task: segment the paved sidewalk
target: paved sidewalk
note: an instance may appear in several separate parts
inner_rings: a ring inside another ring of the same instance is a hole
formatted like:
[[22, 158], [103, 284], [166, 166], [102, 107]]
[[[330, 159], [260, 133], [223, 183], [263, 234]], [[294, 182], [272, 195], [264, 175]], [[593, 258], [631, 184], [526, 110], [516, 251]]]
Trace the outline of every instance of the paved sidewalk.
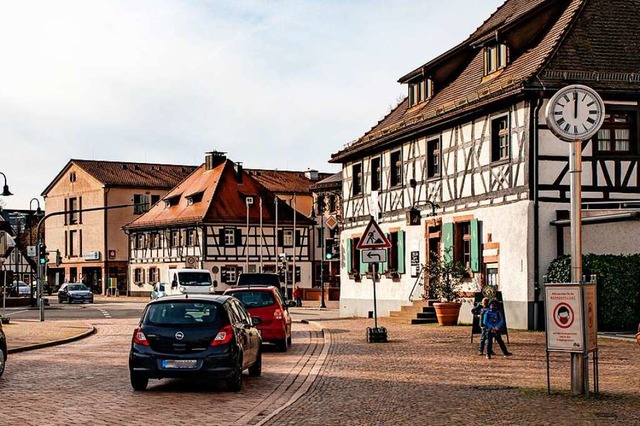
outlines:
[[59, 321], [51, 320], [42, 322], [37, 320], [18, 320], [12, 319], [9, 324], [4, 324], [3, 329], [6, 336], [9, 353], [19, 352], [41, 348], [74, 341], [87, 336], [96, 331], [94, 327], [81, 321]]

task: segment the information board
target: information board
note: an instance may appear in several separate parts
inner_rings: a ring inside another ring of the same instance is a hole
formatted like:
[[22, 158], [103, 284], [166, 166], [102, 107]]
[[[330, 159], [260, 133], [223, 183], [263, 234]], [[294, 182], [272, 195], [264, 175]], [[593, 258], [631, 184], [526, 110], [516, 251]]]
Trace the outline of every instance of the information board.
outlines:
[[582, 290], [580, 284], [546, 284], [545, 289], [546, 323], [547, 350], [552, 351], [575, 352], [583, 353], [585, 349], [584, 340], [584, 321], [582, 309]]

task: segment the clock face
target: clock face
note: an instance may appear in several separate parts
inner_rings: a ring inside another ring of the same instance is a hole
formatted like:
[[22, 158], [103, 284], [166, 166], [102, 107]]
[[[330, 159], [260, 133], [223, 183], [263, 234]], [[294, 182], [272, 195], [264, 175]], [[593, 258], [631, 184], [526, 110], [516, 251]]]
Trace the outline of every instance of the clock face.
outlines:
[[572, 85], [559, 90], [550, 100], [547, 106], [546, 113], [546, 120], [549, 127], [552, 132], [561, 139], [567, 141], [588, 140], [598, 131], [601, 126], [604, 119], [604, 103], [598, 94], [592, 89], [586, 86], [580, 85]]

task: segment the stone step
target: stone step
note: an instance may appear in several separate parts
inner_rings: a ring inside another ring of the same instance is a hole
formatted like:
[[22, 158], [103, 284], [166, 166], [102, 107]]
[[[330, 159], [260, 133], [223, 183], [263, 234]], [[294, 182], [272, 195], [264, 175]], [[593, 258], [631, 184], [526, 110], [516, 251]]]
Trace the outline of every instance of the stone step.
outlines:
[[410, 323], [413, 325], [430, 324], [439, 322], [436, 320], [438, 319], [429, 319], [413, 318]]

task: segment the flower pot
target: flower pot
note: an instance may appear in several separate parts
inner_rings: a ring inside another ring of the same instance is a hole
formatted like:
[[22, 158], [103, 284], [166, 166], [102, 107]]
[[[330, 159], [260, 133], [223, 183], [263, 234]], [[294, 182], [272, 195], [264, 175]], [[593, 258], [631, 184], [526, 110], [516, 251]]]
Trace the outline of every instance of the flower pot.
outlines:
[[459, 302], [439, 302], [433, 304], [434, 309], [435, 309], [438, 322], [440, 326], [449, 326], [456, 325], [458, 320], [460, 309], [462, 304]]

